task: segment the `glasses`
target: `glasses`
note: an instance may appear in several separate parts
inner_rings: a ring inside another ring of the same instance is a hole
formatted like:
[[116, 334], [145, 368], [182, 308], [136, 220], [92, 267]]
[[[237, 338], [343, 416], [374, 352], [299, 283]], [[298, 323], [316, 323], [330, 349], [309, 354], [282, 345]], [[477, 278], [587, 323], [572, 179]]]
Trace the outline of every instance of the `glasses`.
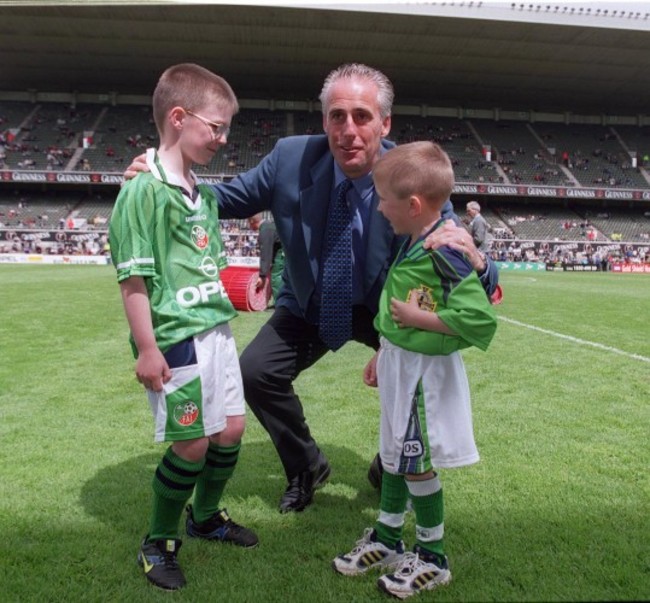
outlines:
[[189, 110], [185, 109], [186, 113], [191, 116], [193, 116], [203, 122], [210, 130], [213, 141], [223, 136], [227, 138], [230, 131], [230, 126], [226, 124], [214, 122], [204, 117]]

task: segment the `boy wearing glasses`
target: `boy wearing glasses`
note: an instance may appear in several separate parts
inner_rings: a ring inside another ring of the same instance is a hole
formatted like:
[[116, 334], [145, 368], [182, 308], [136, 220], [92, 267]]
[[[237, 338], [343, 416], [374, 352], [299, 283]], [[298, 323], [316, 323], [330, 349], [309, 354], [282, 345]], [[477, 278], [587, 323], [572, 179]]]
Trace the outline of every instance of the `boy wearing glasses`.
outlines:
[[239, 106], [235, 95], [226, 80], [195, 64], [178, 64], [164, 71], [153, 94], [153, 113], [161, 145], [147, 155], [150, 172], [140, 174], [121, 189], [110, 221], [110, 244], [136, 359], [136, 377], [145, 386], [155, 422], [155, 442], [171, 442], [157, 467], [153, 481], [153, 505], [148, 533], [143, 540], [137, 559], [149, 581], [161, 589], [176, 590], [186, 583], [176, 558], [182, 541], [178, 538], [178, 524], [189, 497], [194, 494], [193, 505], [187, 507], [186, 530], [189, 536], [253, 547], [259, 542], [255, 533], [233, 522], [219, 505], [224, 489], [236, 466], [245, 425], [244, 400], [238, 356], [228, 322], [237, 315], [220, 280], [219, 272], [227, 263], [218, 223], [217, 201], [213, 188], [199, 184], [191, 169], [192, 163], [207, 164], [226, 142], [231, 120]]

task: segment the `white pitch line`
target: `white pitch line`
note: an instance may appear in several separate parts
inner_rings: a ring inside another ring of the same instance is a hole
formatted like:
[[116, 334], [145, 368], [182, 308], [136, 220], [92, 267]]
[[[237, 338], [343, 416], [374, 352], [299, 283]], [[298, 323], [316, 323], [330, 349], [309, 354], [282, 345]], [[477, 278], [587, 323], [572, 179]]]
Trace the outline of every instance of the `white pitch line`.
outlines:
[[549, 335], [570, 341], [582, 345], [592, 347], [640, 361], [650, 363], [650, 358], [637, 354], [633, 354], [613, 347], [563, 334], [524, 323], [508, 318], [499, 315], [499, 319], [512, 324]]

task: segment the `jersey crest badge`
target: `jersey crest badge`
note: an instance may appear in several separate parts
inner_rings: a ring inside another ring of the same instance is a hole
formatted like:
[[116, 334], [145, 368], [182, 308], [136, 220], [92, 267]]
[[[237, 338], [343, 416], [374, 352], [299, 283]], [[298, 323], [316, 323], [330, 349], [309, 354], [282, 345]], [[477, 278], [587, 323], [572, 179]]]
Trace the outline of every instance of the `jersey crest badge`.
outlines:
[[434, 300], [431, 288], [423, 285], [419, 289], [410, 289], [407, 299], [407, 303], [411, 301], [413, 295], [416, 295], [419, 309], [431, 312], [435, 312], [438, 303]]
[[203, 249], [207, 247], [209, 240], [208, 235], [206, 231], [203, 227], [198, 225], [194, 225], [191, 230], [191, 235], [193, 243], [200, 249]]

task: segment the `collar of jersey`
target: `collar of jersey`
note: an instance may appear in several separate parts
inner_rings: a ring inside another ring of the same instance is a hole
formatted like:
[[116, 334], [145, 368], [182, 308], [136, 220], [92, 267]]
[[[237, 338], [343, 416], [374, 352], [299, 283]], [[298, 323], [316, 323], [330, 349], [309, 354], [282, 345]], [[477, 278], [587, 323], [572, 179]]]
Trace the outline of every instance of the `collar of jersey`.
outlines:
[[[148, 148], [146, 154], [146, 159], [147, 165], [152, 175], [158, 180], [164, 183], [178, 188], [181, 192], [187, 204], [191, 209], [195, 210], [199, 208], [201, 204], [201, 197], [197, 186], [190, 192], [183, 186], [181, 178], [173, 172], [165, 170], [162, 162], [155, 148]], [[194, 182], [198, 182], [195, 174], [192, 170], [190, 173]]]
[[438, 228], [444, 223], [444, 219], [440, 218], [427, 232], [419, 237], [413, 244], [409, 246], [410, 238], [407, 238], [402, 245], [402, 247], [398, 256], [400, 262], [406, 258], [413, 260], [416, 260], [420, 258], [424, 255], [429, 255], [432, 250], [423, 248], [422, 243], [426, 237]]

